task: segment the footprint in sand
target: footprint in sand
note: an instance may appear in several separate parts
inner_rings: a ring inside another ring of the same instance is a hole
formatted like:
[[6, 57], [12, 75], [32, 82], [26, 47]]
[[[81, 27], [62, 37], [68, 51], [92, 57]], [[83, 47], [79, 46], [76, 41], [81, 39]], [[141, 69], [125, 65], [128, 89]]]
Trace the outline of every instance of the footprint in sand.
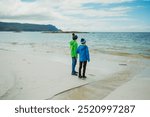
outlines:
[[87, 74], [90, 76], [96, 76], [93, 74]]
[[21, 59], [24, 61], [26, 61], [26, 59]]
[[27, 59], [21, 59], [24, 61], [28, 64], [32, 64], [26, 60]]
[[121, 66], [127, 66], [127, 64], [121, 63], [123, 64], [118, 64]]

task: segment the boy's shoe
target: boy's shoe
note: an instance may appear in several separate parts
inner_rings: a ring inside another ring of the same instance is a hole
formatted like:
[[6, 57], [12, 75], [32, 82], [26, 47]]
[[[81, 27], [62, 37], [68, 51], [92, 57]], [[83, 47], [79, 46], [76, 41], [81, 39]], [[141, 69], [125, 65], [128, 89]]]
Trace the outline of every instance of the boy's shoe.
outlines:
[[77, 76], [80, 78], [82, 78], [82, 76]]
[[75, 73], [78, 73], [76, 70]]
[[85, 76], [81, 77], [84, 78], [88, 78]]
[[75, 73], [73, 73], [71, 74], [77, 76], [77, 74]]

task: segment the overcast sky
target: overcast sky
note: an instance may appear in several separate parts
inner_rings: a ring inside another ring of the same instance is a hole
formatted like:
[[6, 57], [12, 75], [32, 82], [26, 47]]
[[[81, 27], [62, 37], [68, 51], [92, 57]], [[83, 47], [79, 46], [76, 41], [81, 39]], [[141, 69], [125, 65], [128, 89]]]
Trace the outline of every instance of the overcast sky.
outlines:
[[146, 31], [150, 32], [150, 0], [0, 0], [0, 21], [14, 22], [29, 23], [48, 24], [52, 24], [61, 29], [65, 31], [75, 30], [78, 31], [110, 31], [108, 32], [115, 31], [123, 31], [127, 32], [132, 31]]

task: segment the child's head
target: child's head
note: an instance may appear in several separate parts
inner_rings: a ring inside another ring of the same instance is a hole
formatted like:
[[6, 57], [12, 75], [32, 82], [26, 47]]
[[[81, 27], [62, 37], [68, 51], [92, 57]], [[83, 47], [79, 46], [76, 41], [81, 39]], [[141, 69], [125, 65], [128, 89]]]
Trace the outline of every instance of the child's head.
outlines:
[[75, 33], [72, 33], [72, 36], [75, 36]]
[[77, 40], [78, 38], [78, 36], [74, 34], [73, 36], [73, 40]]
[[83, 38], [81, 38], [81, 42], [80, 40], [81, 44], [85, 44], [86, 42], [87, 41]]

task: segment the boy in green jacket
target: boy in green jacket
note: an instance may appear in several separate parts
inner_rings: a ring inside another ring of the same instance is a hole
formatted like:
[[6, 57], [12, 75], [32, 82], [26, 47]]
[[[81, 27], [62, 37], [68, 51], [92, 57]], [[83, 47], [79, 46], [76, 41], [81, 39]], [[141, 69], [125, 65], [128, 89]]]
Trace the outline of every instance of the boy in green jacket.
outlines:
[[78, 76], [77, 75], [77, 71], [76, 73], [75, 69], [77, 62], [77, 52], [78, 44], [76, 40], [77, 40], [78, 36], [73, 33], [72, 36], [72, 41], [70, 41], [71, 57], [72, 57], [72, 73], [70, 74]]

